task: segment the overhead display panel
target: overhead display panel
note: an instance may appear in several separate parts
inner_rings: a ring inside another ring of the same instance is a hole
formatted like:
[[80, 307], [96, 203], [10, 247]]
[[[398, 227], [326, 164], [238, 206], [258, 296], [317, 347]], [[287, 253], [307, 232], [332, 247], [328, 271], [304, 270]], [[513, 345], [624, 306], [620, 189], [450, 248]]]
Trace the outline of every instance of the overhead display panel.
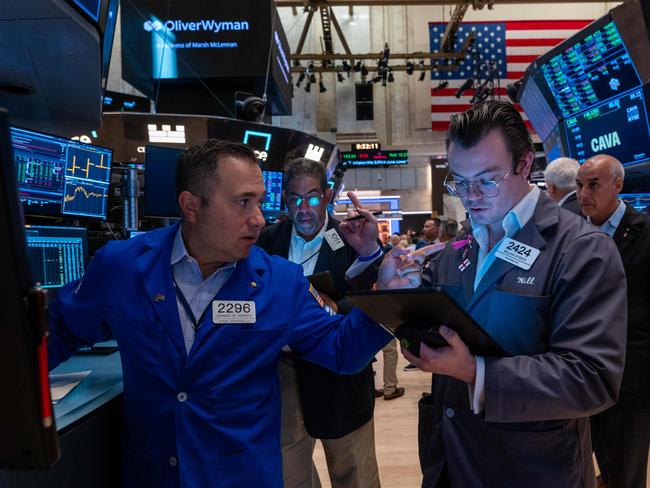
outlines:
[[408, 164], [408, 150], [382, 150], [380, 151], [342, 151], [338, 154], [342, 165], [349, 168], [362, 167], [400, 166]]
[[624, 165], [642, 162], [650, 159], [650, 127], [647, 114], [646, 95], [641, 87], [620, 97], [601, 104], [576, 116], [568, 118], [564, 121], [568, 151], [570, 156], [582, 163], [587, 159], [597, 154], [606, 153], [618, 158]]
[[[205, 100], [220, 97], [228, 110], [235, 90], [249, 92], [259, 96], [266, 92], [275, 114], [290, 114], [291, 96], [290, 49], [273, 1], [269, 0], [239, 0], [235, 2], [215, 2], [211, 0], [190, 0], [163, 2], [156, 0], [132, 0], [121, 4], [122, 67], [124, 79], [146, 94], [157, 100], [169, 113], [188, 113], [226, 115], [208, 110]], [[154, 97], [154, 86], [159, 93]]]
[[560, 53], [554, 55], [540, 66], [541, 71], [562, 116], [569, 117], [594, 106], [617, 97], [641, 84], [641, 80], [617, 27], [609, 16], [591, 25], [571, 40], [572, 44]]

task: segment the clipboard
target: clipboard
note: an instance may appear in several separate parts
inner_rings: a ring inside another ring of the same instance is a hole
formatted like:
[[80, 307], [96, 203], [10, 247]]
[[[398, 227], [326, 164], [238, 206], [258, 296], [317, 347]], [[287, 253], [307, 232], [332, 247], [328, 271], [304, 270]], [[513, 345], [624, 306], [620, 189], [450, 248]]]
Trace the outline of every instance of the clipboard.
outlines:
[[459, 305], [443, 290], [438, 287], [425, 288], [351, 292], [346, 296], [350, 303], [393, 333], [400, 341], [401, 345], [418, 357], [421, 342], [435, 348], [449, 345], [438, 332], [438, 327], [443, 324], [456, 331], [468, 347], [472, 354], [489, 357], [502, 357], [510, 355]]
[[316, 290], [328, 295], [332, 300], [336, 302], [343, 298], [343, 295], [338, 290], [331, 274], [328, 270], [320, 273], [313, 274], [307, 277], [308, 280]]

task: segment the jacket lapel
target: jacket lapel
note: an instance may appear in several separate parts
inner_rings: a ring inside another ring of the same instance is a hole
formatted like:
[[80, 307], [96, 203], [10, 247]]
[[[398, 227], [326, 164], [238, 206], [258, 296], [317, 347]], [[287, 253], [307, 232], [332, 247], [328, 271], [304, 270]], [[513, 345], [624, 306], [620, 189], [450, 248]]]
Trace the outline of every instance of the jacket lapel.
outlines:
[[[474, 293], [473, 287], [477, 269], [478, 249], [478, 245], [474, 240], [472, 243], [472, 247], [468, 249], [467, 258], [471, 264], [463, 271], [461, 271], [461, 283], [464, 296], [464, 305], [469, 304]], [[464, 259], [463, 260], [464, 249], [458, 250], [457, 266], [460, 266]]]
[[626, 204], [626, 209], [624, 215], [619, 224], [613, 237], [616, 244], [621, 254], [635, 238], [643, 222], [643, 217], [638, 214], [633, 208]]
[[[543, 251], [546, 246], [545, 240], [541, 234], [542, 230], [557, 222], [559, 209], [549, 198], [541, 194], [537, 205], [532, 217], [520, 231], [515, 235], [512, 238], [536, 249]], [[494, 262], [482, 278], [467, 307], [469, 309], [489, 290], [493, 287], [498, 280], [517, 266], [497, 257]]]
[[283, 257], [288, 258], [290, 249], [292, 228], [293, 224], [290, 220], [281, 223], [277, 233], [277, 238], [273, 246], [272, 253]]
[[148, 297], [148, 301], [155, 310], [159, 319], [171, 341], [183, 358], [186, 354], [175, 292], [172, 279], [171, 258], [173, 243], [179, 224], [170, 227], [167, 233], [148, 243], [150, 250], [138, 257], [136, 263], [141, 275]]
[[[335, 251], [333, 251], [326, 239], [323, 236], [323, 239], [317, 260], [314, 269], [314, 274], [328, 270], [331, 270], [331, 264], [335, 254]], [[338, 223], [337, 221], [330, 217], [328, 220], [328, 225], [326, 231], [328, 231], [337, 227]], [[336, 251], [337, 252], [342, 251], [342, 248]]]

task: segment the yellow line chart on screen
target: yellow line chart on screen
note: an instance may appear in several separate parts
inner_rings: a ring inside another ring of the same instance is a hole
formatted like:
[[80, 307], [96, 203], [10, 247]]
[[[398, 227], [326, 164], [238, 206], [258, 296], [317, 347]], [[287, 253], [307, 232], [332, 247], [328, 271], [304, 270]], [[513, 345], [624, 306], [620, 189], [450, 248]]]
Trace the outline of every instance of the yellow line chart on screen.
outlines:
[[[105, 154], [75, 149], [70, 149], [66, 171], [70, 173], [70, 176], [100, 181], [106, 181], [110, 167], [105, 165], [104, 158]], [[77, 158], [82, 161], [85, 157], [85, 164], [77, 165]], [[99, 156], [99, 161], [96, 160]]]
[[76, 186], [72, 195], [65, 195], [64, 200], [66, 202], [70, 202], [76, 199], [78, 193], [81, 192], [83, 193], [85, 198], [88, 199], [95, 197], [96, 198], [104, 198], [105, 195], [103, 193], [89, 192], [82, 186]]

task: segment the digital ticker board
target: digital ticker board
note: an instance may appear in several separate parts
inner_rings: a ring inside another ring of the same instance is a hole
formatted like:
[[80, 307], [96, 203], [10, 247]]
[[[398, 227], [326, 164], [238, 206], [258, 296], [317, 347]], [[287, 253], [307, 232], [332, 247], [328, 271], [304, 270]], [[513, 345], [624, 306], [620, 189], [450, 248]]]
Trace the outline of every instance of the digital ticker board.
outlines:
[[408, 150], [383, 150], [381, 151], [344, 151], [340, 152], [340, 161], [342, 165], [349, 168], [364, 167], [371, 167], [394, 166], [404, 165], [408, 164]]

